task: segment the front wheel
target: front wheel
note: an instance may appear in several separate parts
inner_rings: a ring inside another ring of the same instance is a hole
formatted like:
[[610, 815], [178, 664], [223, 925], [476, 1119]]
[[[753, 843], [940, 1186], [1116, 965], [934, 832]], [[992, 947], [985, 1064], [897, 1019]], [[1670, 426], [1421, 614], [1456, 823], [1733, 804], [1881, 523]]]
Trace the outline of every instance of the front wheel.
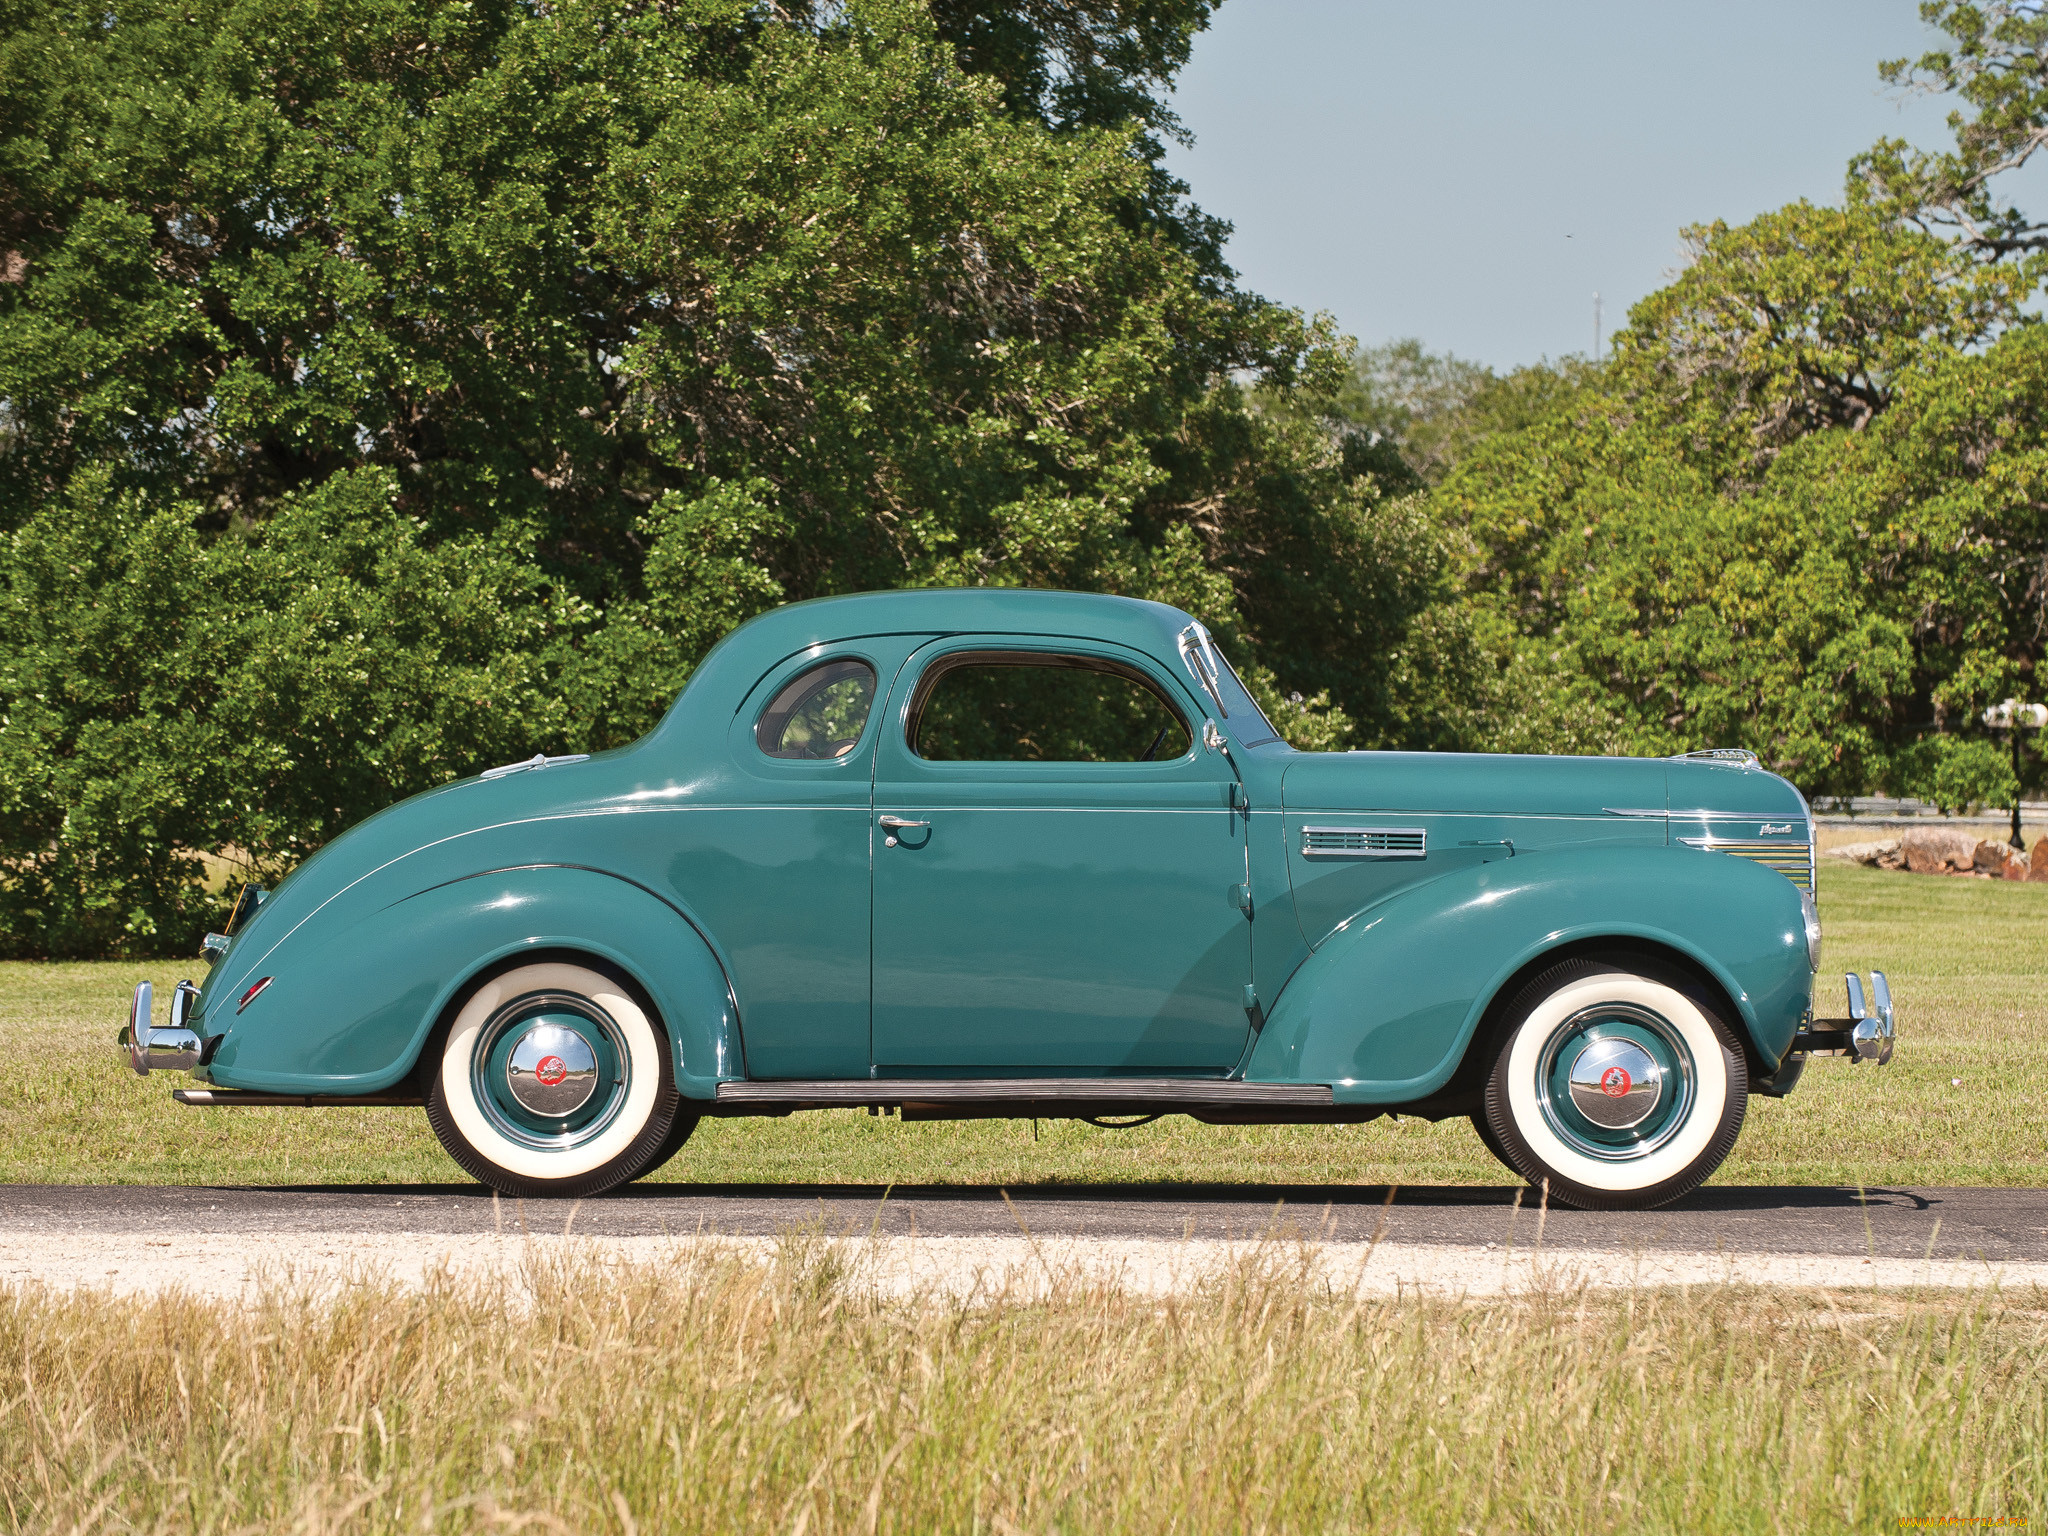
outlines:
[[1572, 960], [1550, 968], [1524, 988], [1509, 1008], [1485, 1091], [1484, 1124], [1501, 1159], [1557, 1202], [1585, 1209], [1648, 1209], [1682, 1198], [1712, 1174], [1733, 1147], [1746, 1112], [1747, 1074], [1739, 1042], [1719, 1003], [1681, 976], [1655, 967]]
[[428, 1093], [428, 1118], [448, 1154], [476, 1179], [506, 1194], [537, 1197], [581, 1197], [603, 1192], [638, 1176], [671, 1142], [681, 1110], [666, 1036], [626, 985], [607, 973], [566, 962], [519, 966], [483, 981], [464, 1000], [447, 1033]]

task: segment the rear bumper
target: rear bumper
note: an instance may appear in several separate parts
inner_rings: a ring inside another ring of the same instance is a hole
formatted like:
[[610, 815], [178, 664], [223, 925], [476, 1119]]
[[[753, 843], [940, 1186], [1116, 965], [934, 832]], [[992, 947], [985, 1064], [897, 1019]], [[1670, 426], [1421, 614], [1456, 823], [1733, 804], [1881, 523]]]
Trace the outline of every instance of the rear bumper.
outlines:
[[148, 981], [138, 984], [132, 997], [128, 1021], [117, 1034], [117, 1046], [133, 1070], [142, 1077], [153, 1071], [190, 1071], [199, 1064], [203, 1042], [198, 1034], [184, 1025], [198, 990], [189, 981], [179, 983], [172, 996], [170, 1027], [152, 1027], [153, 989]]

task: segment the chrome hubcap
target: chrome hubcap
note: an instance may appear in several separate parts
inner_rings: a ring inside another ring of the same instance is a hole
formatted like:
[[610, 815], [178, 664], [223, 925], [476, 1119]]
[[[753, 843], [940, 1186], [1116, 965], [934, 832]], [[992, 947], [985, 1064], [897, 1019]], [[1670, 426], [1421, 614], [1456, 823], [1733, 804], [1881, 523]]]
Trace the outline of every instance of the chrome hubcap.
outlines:
[[1574, 1105], [1585, 1118], [1602, 1128], [1616, 1130], [1632, 1128], [1648, 1118], [1662, 1100], [1662, 1069], [1649, 1052], [1630, 1038], [1605, 1037], [1589, 1041], [1572, 1062], [1568, 1074], [1569, 1092]]
[[574, 1030], [549, 1020], [532, 1024], [514, 1042], [505, 1066], [506, 1084], [514, 1099], [538, 1116], [568, 1117], [588, 1102], [598, 1086], [598, 1056], [589, 1041]]
[[1575, 1152], [1606, 1162], [1627, 1162], [1647, 1157], [1669, 1142], [1687, 1122], [1695, 1099], [1696, 1066], [1681, 1030], [1661, 1015], [1633, 1003], [1598, 1003], [1561, 1022], [1551, 1032], [1536, 1066], [1537, 1099], [1546, 1125]]
[[539, 1150], [570, 1150], [604, 1133], [624, 1107], [632, 1078], [630, 1051], [618, 1024], [590, 998], [567, 993], [535, 993], [507, 1002], [481, 1027], [472, 1058], [472, 1081], [477, 1102], [497, 1130], [512, 1140]]

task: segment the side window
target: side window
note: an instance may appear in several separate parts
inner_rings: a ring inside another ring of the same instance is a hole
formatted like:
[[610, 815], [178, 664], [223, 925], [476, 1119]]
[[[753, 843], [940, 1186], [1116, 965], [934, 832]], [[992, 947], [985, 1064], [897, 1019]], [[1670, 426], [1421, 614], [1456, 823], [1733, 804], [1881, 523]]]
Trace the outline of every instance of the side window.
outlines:
[[1174, 759], [1188, 752], [1192, 740], [1187, 722], [1154, 683], [1140, 672], [1097, 657], [1027, 652], [969, 652], [942, 658], [925, 674], [913, 699], [907, 734], [911, 750], [925, 759], [956, 761], [1133, 762]]
[[779, 690], [757, 721], [755, 736], [760, 749], [770, 757], [803, 760], [835, 760], [854, 749], [866, 724], [876, 693], [876, 676], [869, 664], [852, 658], [827, 661], [800, 674]]

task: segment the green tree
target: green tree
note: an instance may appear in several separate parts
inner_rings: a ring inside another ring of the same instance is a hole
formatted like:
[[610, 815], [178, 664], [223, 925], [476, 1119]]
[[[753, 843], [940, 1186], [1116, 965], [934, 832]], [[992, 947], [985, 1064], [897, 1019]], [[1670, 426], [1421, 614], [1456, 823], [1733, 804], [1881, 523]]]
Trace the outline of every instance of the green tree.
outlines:
[[1956, 47], [1883, 67], [1888, 79], [1957, 92], [1954, 151], [1928, 155], [1888, 141], [1854, 162], [1843, 207], [1797, 203], [1734, 228], [1720, 223], [1687, 230], [1691, 260], [1675, 281], [1636, 306], [1609, 362], [1543, 399], [1535, 420], [1477, 437], [1429, 497], [1430, 514], [1463, 549], [1461, 614], [1490, 660], [1460, 719], [1473, 744], [1645, 752], [1746, 744], [1813, 793], [1880, 788], [1954, 796], [1988, 751], [1977, 717], [1991, 699], [2039, 694], [2047, 549], [2038, 508], [2043, 337], [2028, 308], [2043, 272], [2040, 227], [1995, 199], [1995, 179], [2025, 163], [2048, 132], [2041, 5], [1924, 5]]
[[[1590, 373], [1580, 358], [1520, 367], [1502, 375], [1485, 366], [1447, 354], [1430, 354], [1418, 339], [1410, 338], [1356, 351], [1347, 374], [1326, 409], [1337, 427], [1348, 435], [1361, 465], [1370, 462], [1361, 450], [1380, 443], [1391, 447], [1414, 482], [1435, 485], [1482, 440], [1534, 424], [1574, 391]], [[1396, 471], [1381, 469], [1383, 477], [1397, 479]]]
[[[2048, 399], [2048, 332], [2022, 323], [1980, 350], [1909, 332], [1893, 337], [1899, 368], [1871, 371], [1884, 389], [1877, 409], [1848, 423], [1812, 421], [1764, 456], [1757, 451], [1792, 419], [1758, 392], [1739, 410], [1720, 389], [1706, 409], [1692, 379], [1670, 384], [1659, 350], [1676, 296], [1671, 289], [1646, 301], [1606, 378], [1537, 426], [1485, 442], [1431, 499], [1434, 513], [1469, 539], [1465, 583], [1494, 658], [1499, 694], [1479, 719], [1483, 740], [1647, 752], [1748, 745], [1811, 792], [1929, 791], [1952, 736], [1970, 737], [1985, 703], [2039, 692], [2048, 558], [2042, 426]], [[1813, 399], [1799, 341], [1757, 350], [1767, 365], [1732, 377], [1780, 381], [1779, 401]]]
[[1614, 344], [1614, 384], [1637, 410], [1680, 433], [1688, 453], [1719, 481], [1753, 476], [1787, 443], [1826, 428], [1861, 429], [1890, 405], [1903, 373], [1920, 360], [1980, 346], [2017, 322], [2034, 279], [2019, 266], [1982, 263], [1961, 247], [1914, 227], [1890, 207], [1858, 197], [1839, 210], [1800, 201], [1734, 228], [1718, 222], [1684, 231], [1691, 260], [1675, 281], [1639, 303]]
[[1988, 263], [2021, 259], [2036, 276], [2042, 270], [2034, 259], [2048, 253], [2048, 225], [2000, 199], [1998, 182], [2024, 169], [2048, 140], [2048, 7], [2035, 0], [1922, 0], [1922, 21], [1949, 34], [1950, 46], [1925, 52], [1918, 60], [1896, 59], [1880, 65], [1881, 77], [1899, 89], [1951, 94], [1959, 103], [1947, 118], [1954, 146], [1930, 153], [1898, 139], [1885, 139], [1851, 162], [1851, 174], [1871, 196], [1927, 228], [1954, 237], [1957, 247]]
[[1022, 6], [882, 0], [766, 8], [741, 0], [583, 0], [542, 10], [498, 0], [142, 0], [115, 13], [49, 0], [0, 1], [0, 603], [0, 908], [14, 952], [183, 944], [196, 930], [200, 854], [229, 848], [261, 867], [282, 866], [387, 800], [512, 756], [621, 743], [648, 727], [719, 634], [773, 601], [908, 583], [1035, 583], [1171, 598], [1211, 623], [1285, 728], [1306, 744], [1383, 739], [1423, 702], [1362, 672], [1403, 677], [1405, 635], [1444, 591], [1436, 530], [1351, 484], [1330, 438], [1250, 410], [1244, 391], [1332, 393], [1344, 356], [1332, 329], [1240, 291], [1220, 256], [1222, 231], [1161, 168], [1165, 87], [1210, 10], [1207, 1], [1041, 0]]

